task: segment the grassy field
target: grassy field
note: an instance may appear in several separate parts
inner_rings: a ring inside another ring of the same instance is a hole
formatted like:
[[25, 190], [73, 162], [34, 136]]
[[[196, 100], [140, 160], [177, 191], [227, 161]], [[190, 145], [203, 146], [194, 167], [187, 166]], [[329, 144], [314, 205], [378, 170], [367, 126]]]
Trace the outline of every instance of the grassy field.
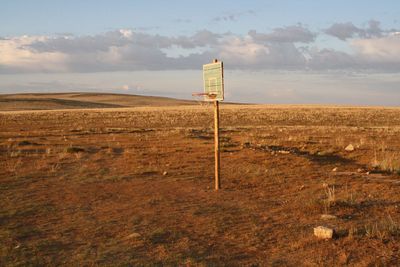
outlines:
[[[0, 112], [0, 266], [39, 265], [130, 265], [245, 266], [394, 266], [400, 263], [400, 108], [358, 108], [309, 106], [223, 105], [221, 109], [221, 169], [222, 191], [213, 191], [213, 111], [211, 106], [185, 106], [58, 110]], [[313, 228], [320, 225], [334, 228], [335, 236], [330, 240], [321, 240], [313, 236]], [[331, 218], [321, 218], [323, 214], [335, 215]], [[344, 150], [350, 143], [355, 150]]]
[[0, 111], [36, 110], [74, 109], [103, 108], [117, 108], [130, 107], [153, 106], [166, 106], [189, 105], [195, 103], [192, 101], [180, 100], [171, 98], [134, 95], [111, 94], [99, 93], [81, 93], [65, 93], [43, 94], [7, 94], [0, 95]]

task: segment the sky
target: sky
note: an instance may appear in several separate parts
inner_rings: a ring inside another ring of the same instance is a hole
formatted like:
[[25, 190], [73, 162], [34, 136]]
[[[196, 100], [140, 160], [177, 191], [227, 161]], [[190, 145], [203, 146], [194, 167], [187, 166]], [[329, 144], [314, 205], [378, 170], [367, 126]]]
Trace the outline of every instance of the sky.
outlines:
[[400, 106], [400, 1], [343, 0], [324, 0], [236, 1], [130, 0], [109, 1], [101, 0], [51, 0], [0, 0], [0, 94], [31, 92], [69, 92], [73, 91], [104, 92], [164, 96], [191, 99], [192, 92], [202, 92], [202, 66], [216, 58], [224, 62], [225, 72], [225, 91], [226, 101], [275, 104], [324, 104]]

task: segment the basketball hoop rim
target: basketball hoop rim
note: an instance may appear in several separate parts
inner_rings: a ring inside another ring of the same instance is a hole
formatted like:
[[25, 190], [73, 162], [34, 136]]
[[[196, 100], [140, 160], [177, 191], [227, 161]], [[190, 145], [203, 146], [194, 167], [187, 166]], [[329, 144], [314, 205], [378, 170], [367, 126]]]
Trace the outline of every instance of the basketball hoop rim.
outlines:
[[218, 94], [209, 93], [199, 92], [195, 92], [191, 94], [193, 95], [191, 96], [207, 96], [211, 97], [212, 96], [216, 97], [217, 95]]

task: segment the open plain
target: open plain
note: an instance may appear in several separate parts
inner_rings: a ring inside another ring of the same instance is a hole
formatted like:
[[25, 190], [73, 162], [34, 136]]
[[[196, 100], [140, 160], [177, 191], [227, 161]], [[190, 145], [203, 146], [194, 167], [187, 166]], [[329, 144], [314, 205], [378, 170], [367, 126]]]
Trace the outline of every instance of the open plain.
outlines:
[[[243, 105], [221, 105], [221, 171], [222, 191], [213, 190], [213, 112], [211, 106], [191, 105], [28, 111], [0, 112], [0, 266], [43, 265], [93, 266], [100, 265], [274, 266], [393, 266], [400, 263], [400, 108]], [[333, 239], [325, 240], [313, 236], [313, 228], [318, 226], [330, 227], [335, 231]]]

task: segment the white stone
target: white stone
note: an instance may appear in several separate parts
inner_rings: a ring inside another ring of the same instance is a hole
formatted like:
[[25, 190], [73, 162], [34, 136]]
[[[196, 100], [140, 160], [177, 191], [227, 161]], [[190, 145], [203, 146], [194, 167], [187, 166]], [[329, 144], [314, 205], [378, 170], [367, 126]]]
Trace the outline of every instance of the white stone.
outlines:
[[314, 235], [319, 238], [324, 239], [332, 239], [333, 235], [333, 229], [327, 227], [321, 226], [319, 226], [314, 228]]
[[349, 144], [345, 149], [345, 151], [352, 152], [350, 151], [354, 151], [354, 146], [351, 144]]

